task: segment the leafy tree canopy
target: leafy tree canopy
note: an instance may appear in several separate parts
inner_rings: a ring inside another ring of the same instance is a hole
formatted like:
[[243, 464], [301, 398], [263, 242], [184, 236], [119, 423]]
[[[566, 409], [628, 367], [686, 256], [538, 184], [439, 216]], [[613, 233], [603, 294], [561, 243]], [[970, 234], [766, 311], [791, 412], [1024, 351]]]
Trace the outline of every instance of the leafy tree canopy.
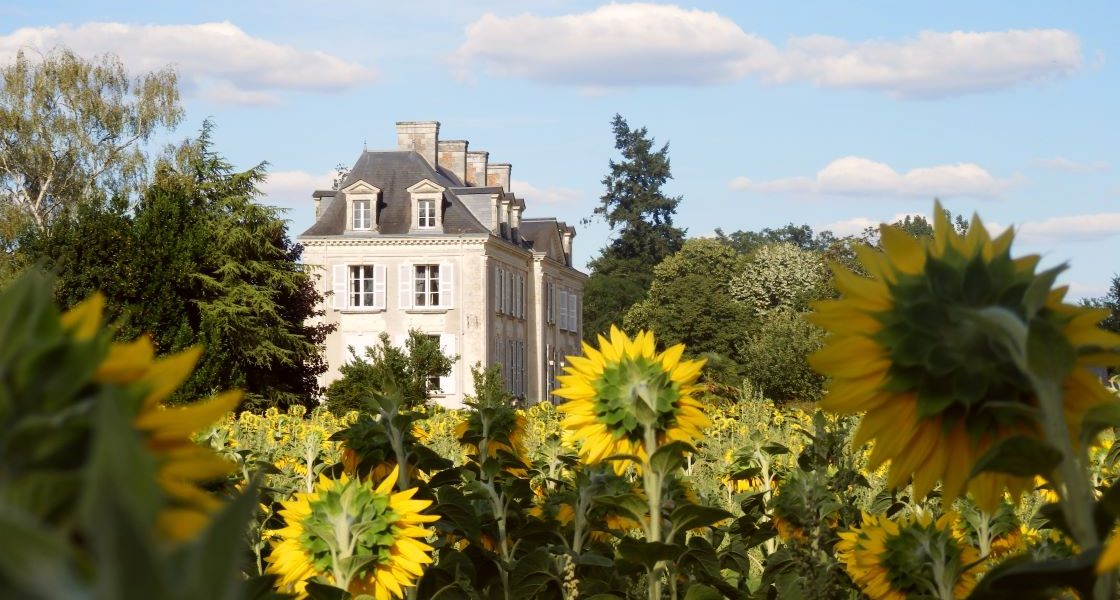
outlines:
[[455, 357], [444, 356], [437, 341], [420, 332], [411, 330], [403, 348], [392, 345], [388, 334], [381, 333], [379, 345], [368, 347], [362, 356], [350, 347], [351, 360], [340, 367], [341, 377], [333, 382], [326, 390], [327, 403], [330, 409], [338, 415], [351, 410], [364, 410], [366, 401], [372, 398], [374, 393], [390, 394], [396, 392], [402, 394], [405, 407], [414, 409], [427, 404], [433, 392], [432, 379], [449, 374]]
[[787, 243], [801, 249], [820, 252], [825, 252], [838, 241], [831, 231], [814, 232], [808, 224], [798, 225], [790, 223], [777, 229], [765, 228], [759, 231], [736, 231], [727, 235], [719, 228], [715, 229], [716, 238], [729, 245], [742, 254], [749, 254], [764, 244]]
[[58, 273], [56, 294], [63, 306], [71, 306], [99, 289], [106, 295], [108, 314], [121, 321], [122, 340], [149, 333], [160, 353], [174, 352], [199, 343], [205, 348], [199, 366], [173, 401], [192, 400], [222, 389], [245, 388], [249, 406], [303, 404], [314, 405], [319, 392], [316, 377], [326, 370], [320, 354], [325, 337], [334, 327], [313, 322], [321, 296], [316, 292], [315, 277], [298, 262], [303, 248], [291, 242], [278, 209], [255, 203], [265, 172], [264, 164], [239, 172], [212, 149], [210, 124], [206, 124], [197, 140], [189, 140], [159, 159], [152, 182], [131, 209], [122, 201], [74, 206], [46, 230], [27, 237], [24, 251]]
[[692, 354], [714, 353], [727, 357], [735, 357], [737, 343], [744, 333], [750, 317], [750, 308], [731, 297], [730, 281], [744, 269], [744, 259], [728, 246], [714, 239], [698, 238], [686, 241], [680, 251], [666, 259], [654, 268], [654, 278], [647, 297], [628, 309], [623, 324], [628, 330], [651, 329], [656, 332], [659, 340], [668, 345], [684, 343]]
[[176, 74], [171, 67], [131, 78], [118, 58], [108, 54], [87, 61], [66, 48], [57, 48], [37, 59], [20, 50], [12, 62], [0, 68], [0, 205], [15, 207], [19, 211], [0, 213], [10, 219], [17, 214], [42, 231], [67, 208], [81, 202], [129, 195], [139, 189], [146, 173], [147, 160], [141, 145], [162, 128], [174, 128], [182, 117]]

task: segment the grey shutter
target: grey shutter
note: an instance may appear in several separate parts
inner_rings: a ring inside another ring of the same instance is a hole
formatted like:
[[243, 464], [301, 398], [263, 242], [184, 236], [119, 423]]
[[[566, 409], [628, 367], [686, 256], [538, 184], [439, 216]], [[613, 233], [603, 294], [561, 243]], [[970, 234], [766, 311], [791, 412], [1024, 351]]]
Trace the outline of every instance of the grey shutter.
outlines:
[[386, 309], [386, 268], [383, 264], [374, 266], [374, 308], [383, 310]]
[[333, 294], [333, 308], [337, 310], [345, 309], [348, 305], [348, 266], [344, 264], [333, 266], [332, 296]]
[[568, 295], [565, 289], [561, 288], [559, 292], [559, 326], [560, 330], [567, 330], [568, 320]]
[[575, 332], [578, 331], [578, 296], [574, 293], [569, 294], [569, 313], [568, 317], [569, 323], [569, 331]]

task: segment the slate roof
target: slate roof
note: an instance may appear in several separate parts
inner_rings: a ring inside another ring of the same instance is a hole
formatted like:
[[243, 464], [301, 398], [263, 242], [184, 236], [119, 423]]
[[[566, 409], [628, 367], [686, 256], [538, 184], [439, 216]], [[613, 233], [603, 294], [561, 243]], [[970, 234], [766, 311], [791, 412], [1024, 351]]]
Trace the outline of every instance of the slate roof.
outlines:
[[561, 240], [563, 231], [567, 228], [566, 224], [554, 218], [536, 218], [522, 219], [518, 229], [518, 233], [527, 246], [539, 252], [545, 252], [557, 260], [565, 262], [564, 254]]
[[[408, 234], [411, 221], [411, 199], [407, 189], [425, 178], [447, 188], [443, 195], [442, 209], [443, 234], [471, 233], [484, 234], [490, 231], [479, 222], [449, 188], [463, 186], [455, 175], [443, 168], [434, 169], [415, 151], [364, 151], [341, 186], [345, 188], [360, 180], [381, 189], [376, 233], [390, 235]], [[345, 193], [338, 193], [322, 211], [318, 220], [300, 236], [327, 236], [344, 234], [346, 227]]]

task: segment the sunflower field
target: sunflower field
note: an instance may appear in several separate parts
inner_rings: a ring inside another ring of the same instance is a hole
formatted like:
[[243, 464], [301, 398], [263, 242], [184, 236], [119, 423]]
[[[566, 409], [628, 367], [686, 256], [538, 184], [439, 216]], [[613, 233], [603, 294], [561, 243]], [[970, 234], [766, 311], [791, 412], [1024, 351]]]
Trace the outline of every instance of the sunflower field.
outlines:
[[241, 395], [224, 391], [181, 408], [162, 406], [196, 367], [198, 349], [157, 358], [151, 340], [114, 341], [97, 295], [62, 315], [53, 306], [48, 278], [28, 272], [0, 295], [0, 597], [57, 598], [588, 599], [888, 598], [1116, 598], [1120, 556], [1119, 397], [1104, 374], [1120, 362], [1120, 337], [1097, 328], [1103, 313], [1064, 301], [1065, 289], [1054, 285], [1060, 270], [1038, 271], [1038, 256], [1012, 257], [1012, 232], [992, 238], [978, 218], [960, 235], [938, 209], [933, 240], [918, 240], [884, 225], [881, 249], [858, 248], [859, 273], [835, 267], [836, 299], [816, 303], [811, 318], [829, 334], [809, 363], [828, 379], [825, 397], [814, 405], [777, 406], [748, 383], [733, 389], [706, 381], [703, 362], [681, 345], [661, 348], [652, 332], [613, 329], [569, 361], [554, 402], [518, 409], [489, 386], [462, 411], [411, 406], [394, 390], [371, 390], [363, 410], [337, 416], [325, 408], [233, 413]]

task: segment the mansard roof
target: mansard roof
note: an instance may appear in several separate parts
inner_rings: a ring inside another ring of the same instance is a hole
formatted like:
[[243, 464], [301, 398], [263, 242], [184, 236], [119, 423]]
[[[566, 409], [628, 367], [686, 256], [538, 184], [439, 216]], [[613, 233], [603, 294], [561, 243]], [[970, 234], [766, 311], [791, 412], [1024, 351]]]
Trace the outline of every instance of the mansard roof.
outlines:
[[[427, 179], [443, 187], [442, 220], [444, 233], [489, 233], [488, 229], [479, 222], [449, 188], [462, 187], [462, 182], [451, 172], [443, 168], [435, 169], [416, 152], [408, 151], [364, 151], [342, 184], [343, 189], [359, 181], [363, 181], [381, 190], [376, 232], [380, 234], [406, 234], [410, 231], [411, 209], [411, 197], [407, 189], [420, 181]], [[347, 220], [345, 193], [336, 192], [325, 208], [321, 210], [319, 218], [302, 236], [318, 236], [341, 235], [345, 232]], [[323, 202], [329, 201], [325, 196]]]

